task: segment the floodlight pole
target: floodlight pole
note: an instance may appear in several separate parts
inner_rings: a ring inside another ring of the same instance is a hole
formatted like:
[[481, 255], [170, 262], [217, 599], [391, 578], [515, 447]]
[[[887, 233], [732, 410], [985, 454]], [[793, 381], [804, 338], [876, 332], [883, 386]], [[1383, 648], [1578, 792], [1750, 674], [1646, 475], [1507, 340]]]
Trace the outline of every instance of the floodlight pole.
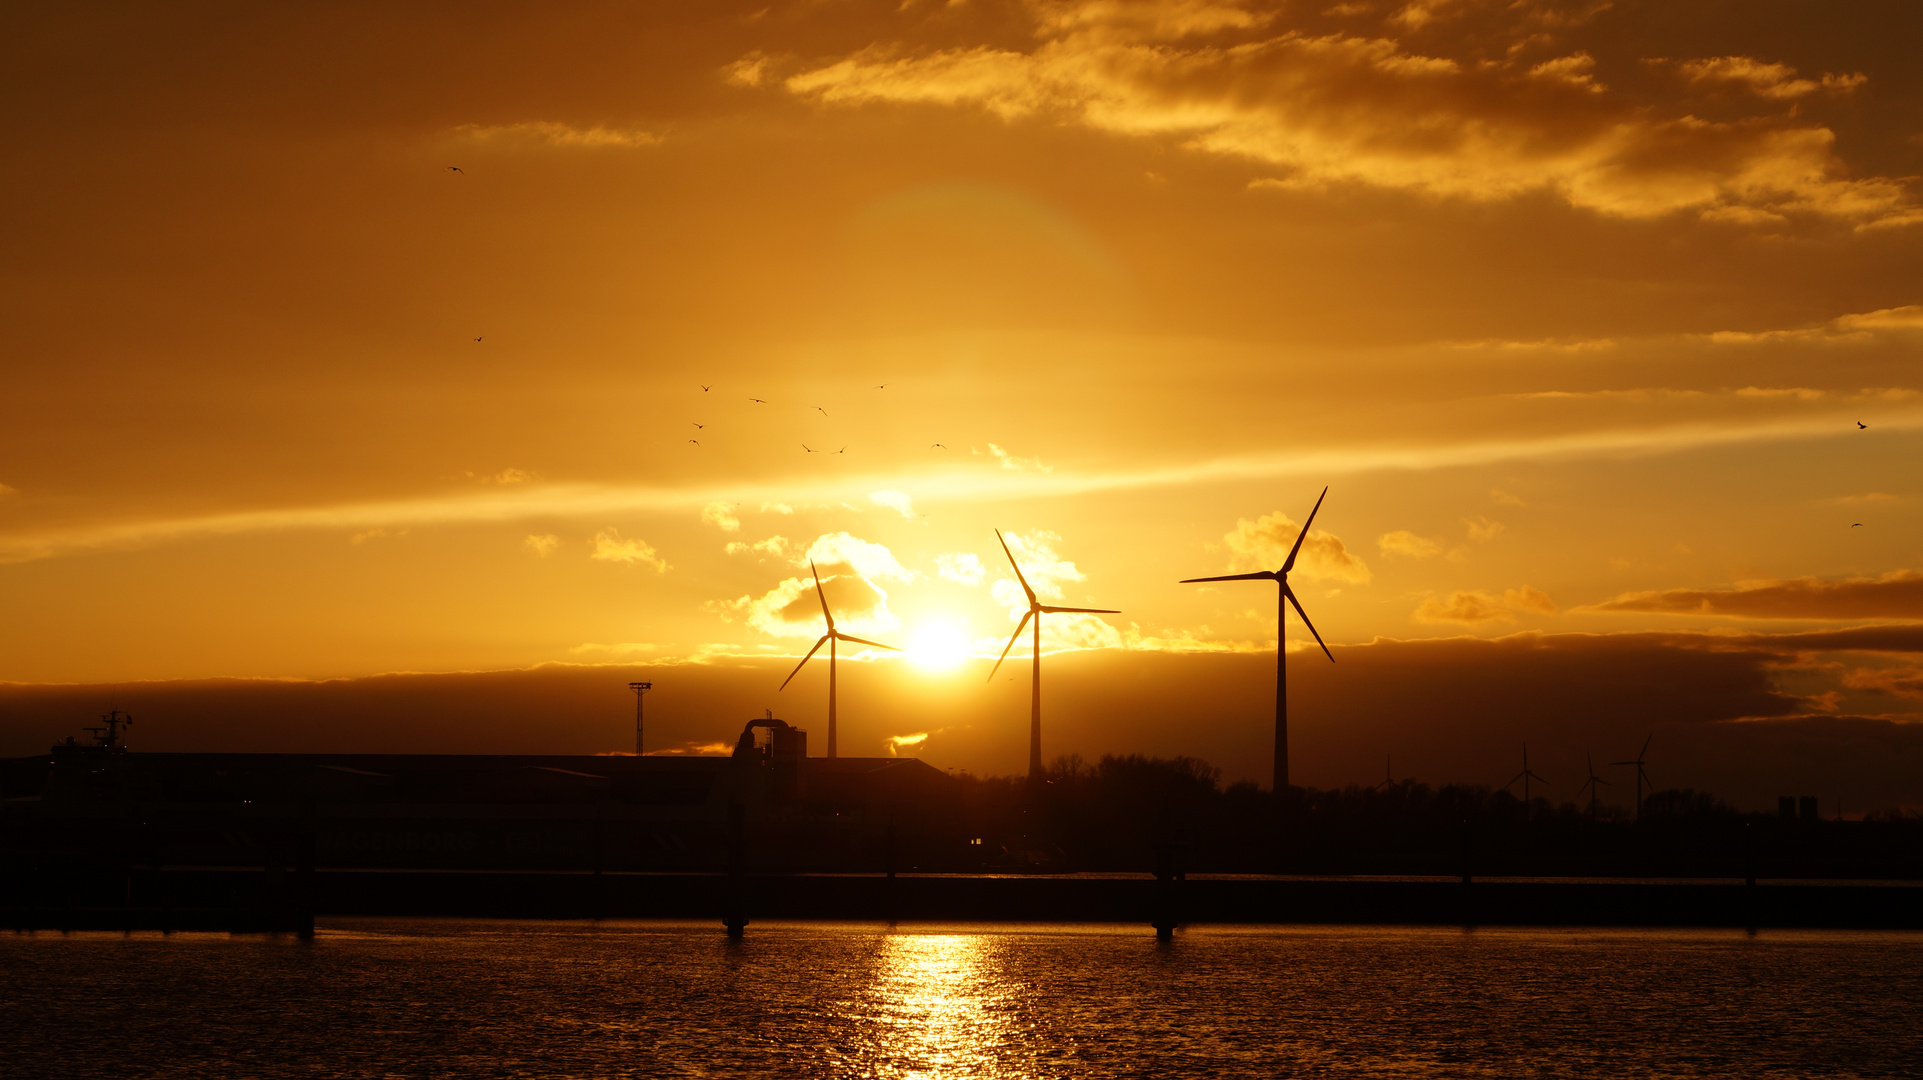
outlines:
[[636, 694], [636, 718], [634, 752], [637, 757], [643, 755], [643, 699], [646, 692], [652, 688], [652, 683], [647, 681], [629, 683], [629, 689]]

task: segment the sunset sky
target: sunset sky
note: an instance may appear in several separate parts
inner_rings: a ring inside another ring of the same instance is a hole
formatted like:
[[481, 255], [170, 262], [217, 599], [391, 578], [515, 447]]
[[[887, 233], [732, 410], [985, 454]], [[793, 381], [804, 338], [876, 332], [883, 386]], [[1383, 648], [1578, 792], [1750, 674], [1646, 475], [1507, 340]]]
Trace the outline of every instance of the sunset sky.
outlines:
[[1923, 10], [1911, 3], [1400, 0], [1333, 3], [760, 0], [679, 5], [19, 5], [0, 18], [5, 242], [0, 244], [0, 753], [30, 754], [112, 706], [135, 713], [137, 749], [614, 751], [631, 746], [630, 678], [651, 678], [650, 748], [686, 752], [726, 742], [765, 707], [825, 738], [825, 667], [775, 689], [822, 629], [806, 562], [820, 566], [844, 630], [910, 650], [841, 664], [843, 754], [915, 753], [939, 766], [1013, 775], [1026, 769], [1027, 657], [984, 682], [1022, 607], [993, 530], [1002, 529], [1046, 602], [1123, 610], [1048, 623], [1044, 753], [1195, 753], [1236, 779], [1268, 780], [1274, 587], [1188, 585], [1177, 579], [1276, 567], [1324, 485], [1330, 489], [1293, 580], [1336, 664], [1290, 619], [1297, 782], [1327, 786], [1397, 775], [1498, 784], [1519, 768], [1522, 741], [1557, 798], [1652, 735], [1651, 776], [1755, 805], [1806, 791], [1851, 811], [1923, 801], [1923, 75]]

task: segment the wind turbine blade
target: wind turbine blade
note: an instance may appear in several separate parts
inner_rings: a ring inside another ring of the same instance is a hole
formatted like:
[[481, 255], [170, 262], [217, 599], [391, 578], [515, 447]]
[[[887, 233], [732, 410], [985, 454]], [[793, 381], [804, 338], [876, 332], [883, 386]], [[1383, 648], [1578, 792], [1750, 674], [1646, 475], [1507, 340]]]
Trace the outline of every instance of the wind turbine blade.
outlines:
[[[1321, 638], [1299, 603], [1292, 590], [1285, 582], [1282, 587], [1285, 596], [1309, 629], [1330, 660], [1334, 662], [1333, 655]], [[1282, 626], [1278, 625], [1278, 649], [1281, 649], [1284, 638]]]
[[897, 647], [887, 645], [843, 634], [835, 633], [835, 637], [842, 641], [876, 647], [893, 651], [903, 651]]
[[1260, 572], [1232, 575], [1207, 577], [1194, 579], [1184, 579], [1177, 583], [1192, 583], [1251, 580], [1273, 580], [1276, 576], [1273, 571], [1260, 571]]
[[992, 669], [988, 681], [992, 680], [1000, 665], [1005, 659], [1013, 645], [1020, 637], [1030, 618], [1035, 617], [1035, 611], [1025, 612], [1022, 618], [1000, 657]]
[[1017, 575], [1018, 579], [1028, 598], [1032, 608], [1036, 603], [1036, 595], [1023, 576], [1019, 566], [1008, 547], [1005, 540], [997, 528], [996, 533], [998, 540]]
[[1646, 740], [1636, 759], [1639, 764], [1645, 758], [1648, 747], [1653, 740], [1653, 732]]
[[1280, 572], [1285, 575], [1293, 568], [1300, 548], [1305, 540], [1317, 511], [1326, 495], [1329, 488], [1325, 487], [1303, 527]]
[[784, 689], [788, 684], [822, 645], [830, 640], [830, 635], [824, 634], [802, 659], [777, 691]]
[[1505, 790], [1514, 785], [1519, 781], [1523, 779], [1525, 775], [1529, 775], [1525, 772], [1523, 773], [1519, 773], [1503, 786]]
[[834, 630], [834, 620], [826, 602], [818, 572], [811, 558], [809, 563], [814, 579], [817, 592], [829, 632], [832, 636]]
[[1048, 606], [1038, 606], [1036, 610], [1042, 613], [1121, 613], [1120, 611], [1111, 609], [1088, 609], [1068, 607]]

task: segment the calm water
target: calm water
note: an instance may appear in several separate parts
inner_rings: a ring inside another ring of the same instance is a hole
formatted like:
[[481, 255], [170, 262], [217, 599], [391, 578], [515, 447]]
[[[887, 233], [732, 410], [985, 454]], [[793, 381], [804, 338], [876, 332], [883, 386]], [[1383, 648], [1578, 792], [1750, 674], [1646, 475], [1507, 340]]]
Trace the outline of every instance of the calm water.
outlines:
[[1160, 946], [1144, 927], [902, 927], [758, 924], [737, 944], [708, 924], [330, 921], [314, 942], [214, 935], [0, 935], [0, 1075], [11, 1077], [558, 1077], [651, 1076], [1012, 1077], [1209, 1076], [1915, 1076], [1923, 1073], [1923, 934], [1449, 930], [1357, 928], [1195, 928]]

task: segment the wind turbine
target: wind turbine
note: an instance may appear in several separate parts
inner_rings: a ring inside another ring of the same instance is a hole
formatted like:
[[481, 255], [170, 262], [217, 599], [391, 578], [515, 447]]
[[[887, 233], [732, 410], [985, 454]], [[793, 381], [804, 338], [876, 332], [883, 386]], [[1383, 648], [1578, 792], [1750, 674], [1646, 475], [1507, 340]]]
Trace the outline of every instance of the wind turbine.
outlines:
[[1000, 532], [996, 529], [996, 534], [1027, 597], [1029, 606], [988, 677], [991, 682], [1015, 642], [1032, 619], [1034, 623], [1030, 749], [1030, 782], [1039, 782], [1043, 773], [1041, 749], [1041, 695], [1040, 691], [1041, 653], [1040, 642], [1041, 616], [1046, 613], [1121, 613], [1111, 609], [1088, 609], [1040, 604], [1036, 594], [1026, 580]]
[[[1653, 739], [1653, 732], [1646, 740], [1636, 759], [1611, 763], [1615, 766], [1633, 765], [1636, 770], [1636, 819], [1640, 821], [1643, 785], [1648, 782], [1644, 765], [1647, 749]], [[1649, 786], [1653, 792], [1653, 783], [1649, 783]]]
[[1530, 795], [1530, 781], [1542, 782], [1547, 786], [1547, 781], [1532, 772], [1528, 764], [1526, 741], [1523, 746], [1523, 771], [1504, 785], [1504, 791], [1513, 786], [1517, 781], [1522, 781], [1524, 788], [1524, 803], [1526, 814], [1531, 804]]
[[1588, 771], [1588, 779], [1584, 785], [1578, 789], [1577, 798], [1581, 797], [1583, 790], [1588, 790], [1590, 794], [1590, 815], [1592, 819], [1596, 816], [1596, 807], [1599, 794], [1599, 785], [1608, 786], [1610, 782], [1601, 779], [1594, 773], [1592, 756], [1586, 753], [1586, 760]]
[[1392, 787], [1394, 783], [1391, 770], [1392, 756], [1385, 754], [1385, 779], [1381, 782], [1370, 789], [1372, 791], [1378, 791], [1386, 787]]
[[1292, 605], [1331, 661], [1333, 657], [1306, 615], [1288, 583], [1287, 575], [1291, 571], [1314, 518], [1328, 490], [1325, 486], [1282, 567], [1278, 570], [1184, 580], [1179, 583], [1195, 583], [1249, 580], [1273, 580], [1278, 583], [1278, 635], [1276, 673], [1273, 789], [1279, 796], [1289, 785], [1285, 662], [1285, 632], [1284, 627], [1287, 605]]
[[900, 652], [898, 648], [844, 634], [837, 630], [832, 614], [826, 602], [819, 575], [814, 563], [810, 560], [810, 565], [827, 628], [826, 632], [809, 651], [782, 685], [780, 689], [785, 687], [824, 643], [830, 644], [830, 653], [827, 758], [837, 758], [837, 696], [836, 643], [844, 641]]

